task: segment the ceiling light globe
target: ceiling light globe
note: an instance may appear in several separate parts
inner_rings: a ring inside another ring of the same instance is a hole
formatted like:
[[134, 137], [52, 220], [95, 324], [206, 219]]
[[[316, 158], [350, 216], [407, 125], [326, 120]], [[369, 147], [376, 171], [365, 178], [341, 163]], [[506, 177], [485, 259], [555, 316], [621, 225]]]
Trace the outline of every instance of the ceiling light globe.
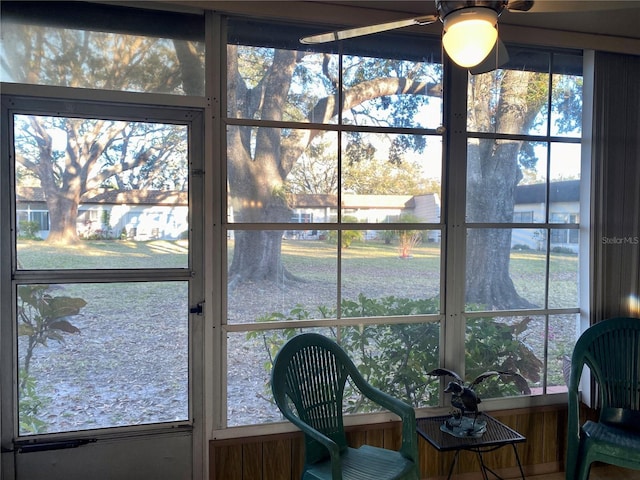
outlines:
[[454, 62], [462, 67], [468, 68], [477, 65], [489, 55], [497, 40], [497, 12], [488, 8], [464, 8], [450, 13], [444, 19], [444, 28], [443, 45], [446, 52]]

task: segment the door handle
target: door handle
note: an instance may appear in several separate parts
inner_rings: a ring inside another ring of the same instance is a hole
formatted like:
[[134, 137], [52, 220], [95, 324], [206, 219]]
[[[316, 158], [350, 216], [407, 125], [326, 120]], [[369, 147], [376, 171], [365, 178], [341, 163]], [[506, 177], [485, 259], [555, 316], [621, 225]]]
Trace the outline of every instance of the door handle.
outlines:
[[192, 306], [189, 311], [191, 315], [192, 314], [203, 315], [203, 310], [204, 302], [200, 302], [195, 305], [197, 306]]
[[55, 441], [31, 443], [19, 444], [17, 446], [17, 453], [27, 453], [51, 450], [55, 450], [72, 448], [76, 448], [83, 445], [96, 442], [97, 438], [90, 438], [86, 439], [75, 439]]

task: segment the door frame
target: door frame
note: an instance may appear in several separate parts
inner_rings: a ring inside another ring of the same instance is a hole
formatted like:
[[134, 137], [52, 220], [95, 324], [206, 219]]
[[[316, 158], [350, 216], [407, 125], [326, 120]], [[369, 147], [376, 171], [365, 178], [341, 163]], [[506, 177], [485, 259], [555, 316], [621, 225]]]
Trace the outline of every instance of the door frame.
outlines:
[[[69, 433], [39, 435], [27, 453], [17, 447], [17, 357], [15, 313], [15, 289], [17, 283], [38, 279], [39, 272], [17, 270], [15, 252], [15, 200], [13, 174], [13, 113], [101, 118], [183, 124], [189, 126], [189, 262], [184, 272], [168, 272], [159, 278], [189, 282], [188, 306], [193, 307], [204, 302], [203, 246], [205, 122], [205, 105], [198, 99], [162, 95], [70, 89], [64, 87], [34, 86], [3, 84], [0, 130], [2, 150], [0, 154], [0, 225], [12, 227], [0, 229], [0, 355], [0, 441], [2, 448], [0, 463], [2, 478], [23, 478], [24, 465], [17, 455], [29, 455], [29, 464], [38, 458], [42, 462], [38, 473], [50, 478], [68, 478], [74, 468], [86, 475], [89, 469], [105, 473], [92, 478], [126, 478], [128, 473], [133, 478], [203, 478], [206, 454], [204, 349], [205, 339], [205, 316], [195, 310], [189, 315], [189, 418], [187, 422], [120, 427]], [[46, 280], [70, 283], [83, 276], [71, 271], [52, 271], [42, 275]], [[107, 281], [111, 278], [126, 282], [121, 271], [100, 270], [101, 278]], [[175, 464], [179, 477], [167, 470], [163, 457]], [[147, 274], [131, 275], [134, 280], [154, 279]], [[147, 476], [141, 471], [144, 466], [150, 471]]]

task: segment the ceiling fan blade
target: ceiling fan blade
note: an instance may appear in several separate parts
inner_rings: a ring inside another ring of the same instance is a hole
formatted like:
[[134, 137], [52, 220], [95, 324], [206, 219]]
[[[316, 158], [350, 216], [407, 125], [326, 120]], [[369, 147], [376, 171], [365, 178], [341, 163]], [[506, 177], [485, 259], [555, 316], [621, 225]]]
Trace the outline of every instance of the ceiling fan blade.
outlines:
[[607, 10], [614, 10], [635, 7], [636, 2], [621, 0], [607, 0], [595, 1], [573, 0], [565, 0], [561, 1], [553, 0], [509, 0], [506, 8], [510, 12], [518, 13], [521, 12], [538, 13], [553, 12], [560, 13], [565, 12], [569, 13], [574, 12]]
[[401, 20], [368, 26], [358, 27], [342, 30], [309, 36], [301, 38], [300, 42], [304, 44], [316, 44], [329, 42], [383, 32], [412, 25], [426, 25], [434, 22], [438, 19], [438, 15], [425, 15], [427, 16], [416, 17], [409, 19]]
[[506, 7], [509, 11], [513, 11], [524, 12], [531, 10], [534, 5], [534, 0], [509, 0]]
[[481, 63], [473, 67], [469, 67], [469, 72], [474, 75], [490, 72], [506, 64], [509, 60], [509, 54], [503, 42], [502, 42], [499, 37], [493, 49]]

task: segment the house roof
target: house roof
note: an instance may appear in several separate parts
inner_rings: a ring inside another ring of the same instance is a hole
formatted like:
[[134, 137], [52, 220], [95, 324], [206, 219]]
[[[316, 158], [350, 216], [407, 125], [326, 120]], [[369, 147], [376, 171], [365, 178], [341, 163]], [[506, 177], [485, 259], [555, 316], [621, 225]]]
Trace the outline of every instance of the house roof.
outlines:
[[[410, 208], [414, 206], [414, 196], [410, 195], [367, 195], [345, 194], [341, 196], [342, 204], [342, 208], [359, 208], [400, 209]], [[295, 194], [291, 196], [291, 208], [337, 208], [337, 195], [329, 194]]]
[[[81, 204], [107, 204], [118, 205], [122, 204], [159, 205], [188, 205], [188, 191], [129, 190], [121, 190], [105, 189], [97, 191], [92, 191], [82, 196]], [[367, 195], [346, 194], [342, 195], [342, 208], [357, 209], [409, 209], [415, 207], [415, 196], [409, 195]], [[298, 194], [291, 196], [291, 208], [337, 208], [337, 195], [327, 194]], [[549, 194], [551, 202], [573, 202], [579, 200], [580, 180], [567, 180], [569, 181], [551, 182]], [[546, 195], [546, 184], [533, 184], [531, 185], [521, 185], [516, 188], [516, 204], [544, 203]], [[46, 202], [44, 190], [38, 187], [17, 187], [16, 196], [17, 203], [36, 202]]]
[[290, 198], [292, 208], [337, 208], [337, 195], [327, 194], [293, 194]]
[[367, 195], [345, 194], [342, 197], [342, 208], [368, 208], [391, 209], [403, 209], [413, 207], [413, 195]]
[[[575, 202], [579, 201], [580, 180], [569, 180], [565, 181], [551, 182], [549, 185], [549, 197], [551, 202]], [[521, 204], [545, 203], [546, 195], [546, 184], [542, 183], [541, 184], [519, 185], [515, 191], [515, 204]]]
[[84, 203], [92, 203], [131, 204], [178, 205], [188, 205], [188, 192], [184, 191], [135, 190], [106, 190], [89, 197], [83, 196], [81, 200]]
[[[112, 204], [116, 205], [121, 204], [184, 205], [188, 205], [188, 192], [184, 191], [135, 190], [123, 190], [102, 189], [98, 190], [93, 190], [84, 194], [81, 198], [81, 204]], [[18, 203], [35, 202], [45, 202], [46, 200], [44, 189], [37, 187], [20, 187], [19, 185], [16, 189], [16, 200]]]
[[16, 200], [18, 203], [35, 202], [45, 202], [46, 200], [43, 189], [39, 187], [28, 187], [16, 186]]

